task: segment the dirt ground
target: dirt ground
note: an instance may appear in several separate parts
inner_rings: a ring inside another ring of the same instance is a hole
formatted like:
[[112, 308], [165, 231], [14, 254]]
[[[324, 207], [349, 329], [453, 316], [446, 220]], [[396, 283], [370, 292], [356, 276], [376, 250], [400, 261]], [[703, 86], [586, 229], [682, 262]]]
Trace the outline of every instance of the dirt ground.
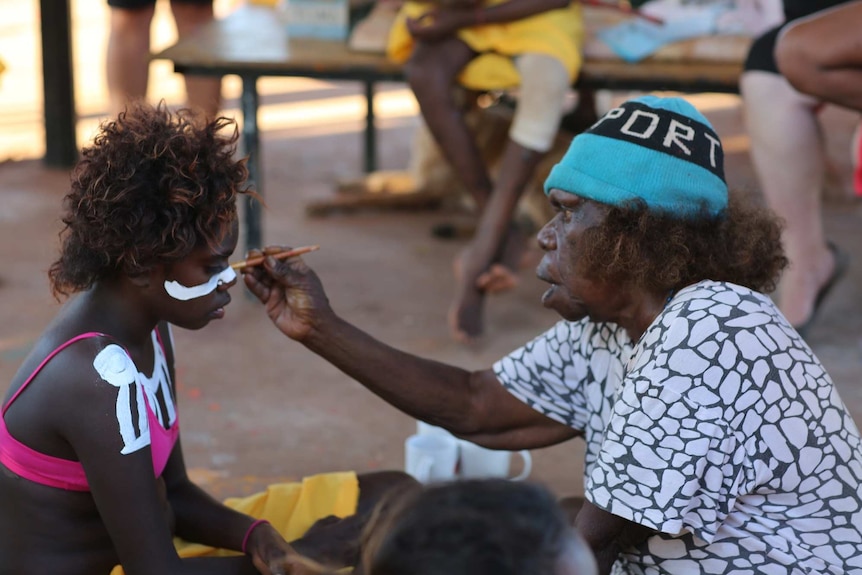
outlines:
[[[357, 175], [361, 161], [361, 102], [359, 85], [284, 79], [262, 82], [263, 165], [267, 204], [263, 228], [266, 241], [295, 245], [317, 243], [322, 249], [306, 258], [324, 280], [335, 310], [373, 335], [404, 350], [467, 368], [483, 368], [553, 324], [556, 317], [538, 304], [544, 286], [526, 269], [518, 289], [487, 302], [487, 335], [478, 345], [466, 347], [449, 340], [445, 316], [452, 290], [451, 262], [464, 240], [437, 240], [428, 233], [434, 224], [450, 220], [454, 215], [441, 210], [360, 212], [308, 219], [303, 209], [308, 201], [330, 195], [338, 179]], [[403, 441], [415, 428], [415, 421], [396, 411], [334, 368], [281, 335], [239, 285], [225, 319], [195, 333], [177, 329], [179, 399], [187, 464], [197, 479], [217, 497], [249, 493], [273, 482], [322, 471], [352, 469], [358, 472], [403, 467]], [[46, 272], [56, 252], [59, 208], [69, 180], [68, 171], [46, 169], [41, 161], [41, 98], [38, 65], [16, 65], [34, 55], [35, 3], [0, 0], [0, 14], [8, 24], [0, 42], [0, 56], [11, 66], [0, 85], [0, 187], [0, 395], [32, 343], [58, 306], [49, 293]], [[833, 190], [827, 208], [827, 233], [855, 257], [847, 278], [835, 288], [810, 336], [810, 344], [823, 361], [856, 419], [862, 423], [862, 306], [858, 298], [862, 277], [862, 207]], [[106, 109], [101, 68], [105, 10], [98, 0], [75, 1], [76, 62], [82, 142]], [[411, 138], [417, 124], [415, 103], [402, 84], [381, 86], [379, 155], [382, 169], [402, 169], [408, 165]], [[728, 96], [700, 95], [690, 97], [714, 123], [728, 153], [726, 168], [731, 185], [757, 194], [737, 98]], [[577, 441], [534, 452], [534, 478], [562, 494], [581, 493], [581, 444]], [[837, 175], [848, 174], [847, 147], [856, 116], [829, 108], [822, 114]], [[180, 81], [161, 67], [154, 74], [151, 96], [181, 102]], [[226, 83], [226, 113], [236, 113], [236, 84]], [[10, 62], [9, 45], [22, 48]]]

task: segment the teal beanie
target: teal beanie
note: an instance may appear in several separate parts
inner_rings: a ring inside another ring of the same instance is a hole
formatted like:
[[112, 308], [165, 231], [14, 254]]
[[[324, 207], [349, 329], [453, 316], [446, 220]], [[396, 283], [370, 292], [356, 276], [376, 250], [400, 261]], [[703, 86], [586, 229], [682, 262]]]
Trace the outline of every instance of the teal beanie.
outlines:
[[605, 204], [618, 206], [632, 200], [642, 199], [650, 210], [683, 216], [693, 216], [705, 212], [714, 216], [722, 214], [728, 204], [728, 189], [724, 178], [723, 151], [719, 138], [707, 119], [689, 103], [681, 98], [646, 96], [628, 101], [608, 112], [586, 131], [574, 138], [566, 154], [553, 168], [544, 185], [545, 194], [557, 189]]

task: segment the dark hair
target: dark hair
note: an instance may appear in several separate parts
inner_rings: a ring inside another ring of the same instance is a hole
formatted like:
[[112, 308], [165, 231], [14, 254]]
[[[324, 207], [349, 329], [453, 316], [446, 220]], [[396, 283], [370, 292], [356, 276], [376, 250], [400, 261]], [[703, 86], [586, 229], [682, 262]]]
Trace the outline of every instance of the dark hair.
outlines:
[[235, 121], [222, 117], [207, 123], [190, 110], [180, 110], [173, 114], [162, 101], [158, 106], [135, 103], [113, 120], [102, 123], [91, 147], [86, 147], [72, 174], [71, 190], [64, 199], [64, 207], [61, 254], [48, 271], [55, 297], [87, 289], [100, 279], [121, 274], [132, 276], [144, 273], [157, 263], [179, 261], [201, 244], [215, 245], [227, 232], [237, 217], [236, 196], [248, 192], [246, 187], [247, 171], [244, 159], [234, 159], [238, 132]]
[[703, 280], [711, 280], [729, 282], [767, 293], [775, 289], [779, 275], [788, 263], [781, 244], [781, 222], [773, 213], [750, 199], [731, 193], [728, 208], [719, 216], [702, 215], [696, 218], [684, 219], [677, 216], [650, 211], [643, 201], [634, 201], [622, 206], [609, 206], [606, 218], [602, 223], [586, 231], [579, 240], [579, 250], [583, 255], [584, 273], [608, 283], [623, 283], [659, 293], [675, 290]]
[[571, 532], [565, 515], [554, 496], [545, 488], [536, 484], [497, 479], [460, 481], [404, 492], [378, 509], [378, 516], [370, 522], [363, 545], [363, 573], [370, 575], [553, 575]]

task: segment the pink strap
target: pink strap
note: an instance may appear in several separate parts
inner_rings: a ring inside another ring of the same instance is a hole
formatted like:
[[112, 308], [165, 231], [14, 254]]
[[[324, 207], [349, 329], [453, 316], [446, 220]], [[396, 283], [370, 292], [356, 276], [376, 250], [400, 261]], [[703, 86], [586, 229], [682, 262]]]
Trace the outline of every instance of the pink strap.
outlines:
[[4, 415], [10, 406], [24, 390], [47, 363], [60, 352], [72, 344], [80, 340], [95, 337], [107, 337], [105, 334], [97, 332], [87, 332], [74, 337], [60, 345], [49, 354], [38, 366], [4, 406], [2, 410], [2, 415]]

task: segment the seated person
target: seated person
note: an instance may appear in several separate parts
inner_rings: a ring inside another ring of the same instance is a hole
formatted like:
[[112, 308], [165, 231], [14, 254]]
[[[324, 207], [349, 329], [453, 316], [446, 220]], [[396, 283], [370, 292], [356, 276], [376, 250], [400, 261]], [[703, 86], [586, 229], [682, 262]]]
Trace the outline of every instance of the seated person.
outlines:
[[775, 42], [783, 30], [798, 20], [843, 3], [848, 0], [829, 0], [821, 2], [809, 2], [802, 0], [784, 0], [785, 21], [756, 39], [751, 46], [740, 81], [746, 129], [750, 137], [752, 162], [763, 194], [768, 204], [785, 223], [782, 239], [790, 265], [782, 278], [776, 300], [780, 310], [803, 337], [808, 336], [822, 303], [846, 271], [848, 257], [838, 246], [827, 239], [822, 216], [822, 195], [826, 169], [824, 143], [817, 115], [822, 106], [822, 99], [797, 91], [780, 72], [776, 63]]
[[[448, 162], [470, 193], [480, 215], [475, 237], [456, 261], [456, 294], [448, 316], [454, 338], [467, 341], [482, 334], [482, 306], [485, 293], [513, 286], [514, 272], [525, 239], [510, 225], [517, 202], [544, 153], [550, 149], [564, 110], [564, 99], [581, 66], [580, 44], [583, 36], [580, 6], [568, 0], [448, 0], [437, 2], [405, 2], [390, 32], [388, 56], [396, 62], [406, 62], [405, 74], [419, 104], [423, 118]], [[518, 103], [496, 181], [491, 179], [453, 89], [456, 83], [473, 90], [519, 89]]]
[[172, 116], [163, 102], [157, 109], [140, 104], [103, 124], [92, 146], [84, 149], [65, 200], [61, 251], [48, 273], [55, 296], [71, 296], [37, 340], [10, 385], [0, 416], [0, 575], [62, 575], [107, 574], [118, 564], [128, 573], [161, 575], [285, 573], [293, 563], [304, 558], [338, 566], [356, 563], [361, 525], [387, 486], [413, 481], [398, 472], [358, 476], [350, 471], [309, 477], [300, 484], [274, 485], [265, 493], [225, 505], [214, 500], [190, 480], [184, 464], [175, 383], [175, 357], [170, 324], [195, 331], [224, 316], [237, 275], [228, 263], [239, 236], [236, 199], [247, 191], [245, 160], [234, 159], [238, 131], [234, 122], [225, 118], [205, 122], [184, 110]]
[[399, 496], [385, 499], [364, 536], [362, 570], [367, 575], [592, 575], [597, 573], [595, 559], [587, 545], [571, 526], [565, 513], [548, 490], [536, 484], [497, 479], [462, 481], [409, 490]]

